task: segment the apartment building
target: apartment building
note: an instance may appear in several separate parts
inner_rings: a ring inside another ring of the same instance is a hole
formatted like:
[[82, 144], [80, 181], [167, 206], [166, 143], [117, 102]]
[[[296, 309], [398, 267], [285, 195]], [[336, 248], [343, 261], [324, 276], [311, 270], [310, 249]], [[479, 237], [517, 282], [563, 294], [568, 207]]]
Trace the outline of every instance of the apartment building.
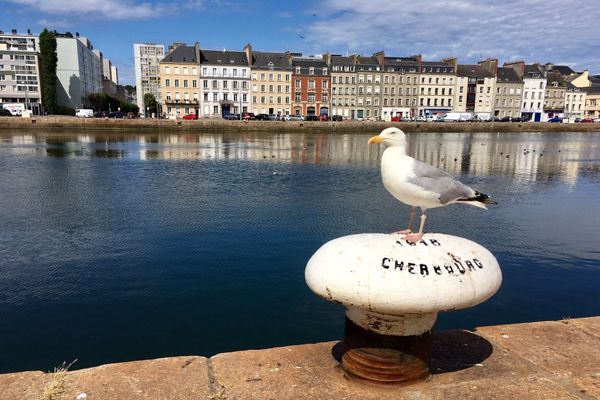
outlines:
[[29, 31], [25, 34], [20, 34], [14, 29], [9, 33], [0, 32], [0, 103], [13, 105], [16, 110], [30, 109], [35, 113], [40, 113], [41, 95], [38, 54], [39, 50], [39, 38]]
[[292, 74], [291, 57], [289, 53], [275, 52], [258, 52], [252, 50], [252, 46], [249, 44], [244, 47], [244, 52], [251, 68], [251, 103], [250, 112], [274, 115], [290, 115], [292, 108], [292, 93], [291, 89], [292, 85]]
[[459, 64], [457, 69], [455, 103], [453, 110], [459, 112], [469, 112], [473, 114], [483, 113], [493, 115], [495, 88], [496, 79], [493, 73], [489, 71], [481, 65], [465, 65]]
[[567, 83], [558, 72], [551, 72], [547, 74], [547, 82], [545, 90], [544, 111], [550, 119], [555, 116], [563, 117], [565, 110], [565, 101], [567, 89]]
[[354, 119], [356, 115], [356, 90], [357, 76], [354, 57], [325, 54], [324, 59], [330, 69], [331, 83], [331, 99], [332, 115], [339, 115], [346, 119]]
[[496, 86], [496, 91], [494, 112], [494, 116], [501, 118], [507, 117], [514, 118], [521, 117], [521, 108], [524, 84], [522, 80], [518, 75], [513, 68], [501, 67], [497, 67]]
[[201, 65], [202, 94], [201, 101], [202, 114], [203, 118], [220, 117], [230, 114], [236, 114], [250, 111], [251, 105], [251, 92], [250, 85], [251, 81], [250, 66], [245, 51], [231, 51], [201, 50]]
[[159, 112], [171, 118], [183, 117], [188, 114], [194, 114], [198, 115], [200, 112], [200, 79], [199, 75], [200, 63], [200, 51], [198, 42], [193, 46], [188, 46], [181, 43], [174, 43], [170, 48], [168, 54], [160, 61], [159, 66], [161, 87], [162, 111]]
[[73, 35], [69, 32], [63, 33], [54, 32], [57, 44], [57, 105], [73, 108], [90, 108], [89, 95], [93, 93], [101, 93], [103, 89], [102, 85], [103, 71], [103, 60], [102, 53], [98, 51], [94, 52], [94, 48], [90, 40], [78, 34]]
[[356, 119], [361, 120], [376, 120], [380, 119], [381, 113], [382, 87], [382, 69], [377, 57], [374, 55], [370, 57], [355, 56], [355, 64], [357, 75], [357, 82]]
[[580, 88], [571, 84], [572, 83], [566, 83], [565, 98], [564, 113], [564, 117], [572, 123], [576, 118], [583, 118], [585, 109], [586, 101], [586, 93], [585, 89]]
[[526, 65], [522, 60], [517, 62], [505, 63], [504, 66], [513, 68], [518, 75], [524, 82], [521, 115], [525, 120], [542, 121], [544, 113], [543, 109], [545, 96], [546, 82], [545, 69], [538, 64]]
[[585, 90], [586, 94], [584, 112], [584, 117], [589, 118], [600, 118], [600, 86], [590, 86], [582, 90]]
[[382, 103], [381, 120], [390, 121], [392, 117], [397, 117], [401, 118], [410, 117], [414, 117], [417, 113], [418, 96], [419, 74], [420, 66], [422, 60], [420, 55], [409, 57], [388, 57], [382, 52], [376, 54], [382, 66]]
[[136, 103], [140, 109], [140, 113], [145, 114], [144, 95], [151, 92], [159, 104], [162, 100], [161, 93], [160, 68], [159, 63], [165, 56], [164, 46], [151, 43], [146, 44], [138, 43], [133, 44], [134, 54], [134, 60], [136, 91]]
[[[431, 116], [452, 111], [453, 105], [454, 93], [456, 82], [456, 72], [457, 60], [454, 58], [442, 60], [438, 62], [434, 61], [421, 61], [420, 79], [418, 90], [418, 115], [423, 116]], [[466, 96], [466, 92], [462, 95]]]
[[292, 78], [292, 106], [294, 115], [329, 115], [330, 111], [330, 98], [331, 78], [328, 66], [323, 59], [312, 57], [303, 57], [299, 54], [292, 53], [291, 62], [293, 71]]

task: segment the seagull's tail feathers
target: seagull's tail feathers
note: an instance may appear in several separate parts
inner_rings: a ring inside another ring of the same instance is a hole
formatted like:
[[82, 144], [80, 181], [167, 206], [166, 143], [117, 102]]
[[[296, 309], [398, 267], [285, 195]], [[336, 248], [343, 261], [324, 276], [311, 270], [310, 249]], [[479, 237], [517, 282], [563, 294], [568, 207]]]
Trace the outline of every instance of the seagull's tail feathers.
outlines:
[[474, 196], [473, 196], [469, 198], [463, 198], [456, 200], [459, 202], [463, 202], [480, 208], [487, 209], [486, 205], [489, 204], [497, 204], [497, 202], [493, 201], [488, 195], [480, 193], [476, 191]]

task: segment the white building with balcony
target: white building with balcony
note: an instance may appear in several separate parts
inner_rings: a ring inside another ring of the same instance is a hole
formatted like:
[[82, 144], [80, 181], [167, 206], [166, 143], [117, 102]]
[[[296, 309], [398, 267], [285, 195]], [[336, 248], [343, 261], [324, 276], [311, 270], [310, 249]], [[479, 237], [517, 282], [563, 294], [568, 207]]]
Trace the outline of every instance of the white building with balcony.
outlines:
[[201, 50], [200, 67], [201, 92], [200, 105], [200, 113], [203, 118], [220, 117], [230, 114], [249, 112], [252, 102], [251, 98], [250, 81], [251, 77], [249, 64], [246, 53], [242, 51], [229, 51]]
[[0, 103], [14, 107], [19, 110], [30, 109], [35, 113], [39, 113], [41, 101], [41, 94], [38, 57], [39, 49], [39, 39], [37, 35], [33, 35], [29, 30], [27, 34], [19, 34], [16, 30], [12, 30], [10, 34], [0, 31]]

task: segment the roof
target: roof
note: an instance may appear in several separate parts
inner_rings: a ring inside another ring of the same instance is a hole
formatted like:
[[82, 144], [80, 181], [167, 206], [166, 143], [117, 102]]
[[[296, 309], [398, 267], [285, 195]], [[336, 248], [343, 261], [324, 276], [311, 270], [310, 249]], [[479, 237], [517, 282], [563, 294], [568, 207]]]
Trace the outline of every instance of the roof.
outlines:
[[497, 82], [504, 83], [523, 83], [523, 82], [519, 77], [513, 68], [509, 67], [498, 67], [497, 70]]
[[568, 66], [558, 65], [553, 65], [551, 71], [555, 71], [562, 75], [567, 75], [565, 76], [571, 75], [576, 73], [575, 71]]
[[328, 72], [328, 66], [324, 60], [315, 58], [296, 58], [292, 57], [292, 67], [295, 69], [299, 67], [300, 69], [300, 74], [305, 74], [303, 75], [309, 74], [310, 68], [312, 68], [321, 75], [325, 72]]
[[566, 86], [566, 82], [564, 78], [557, 72], [553, 72], [555, 73], [549, 73], [547, 76], [547, 87], [551, 86], [552, 84], [556, 82], [560, 87], [564, 87]]
[[354, 65], [354, 60], [350, 57], [334, 55], [332, 55], [331, 58], [331, 65], [342, 66], [347, 66]]
[[584, 91], [588, 94], [592, 94], [597, 95], [595, 94], [600, 94], [600, 86], [591, 86], [589, 87], [581, 88], [582, 91]]
[[248, 66], [248, 62], [247, 57], [245, 52], [241, 51], [231, 51], [225, 50], [221, 51], [215, 50], [201, 50], [201, 64], [221, 65], [238, 66]]
[[196, 60], [195, 48], [194, 46], [180, 45], [174, 49], [164, 57], [161, 61], [162, 62], [187, 63], [191, 63], [198, 64], [198, 60]]
[[440, 61], [422, 61], [421, 66], [422, 66], [421, 71], [423, 73], [429, 72], [430, 73], [455, 73], [453, 65]]
[[252, 68], [261, 68], [268, 69], [270, 68], [282, 70], [283, 69], [291, 69], [288, 58], [288, 54], [279, 52], [266, 52], [252, 51]]
[[385, 71], [412, 72], [417, 72], [418, 67], [419, 63], [417, 59], [413, 57], [385, 57]]
[[537, 64], [533, 64], [529, 65], [526, 64], [524, 67], [524, 78], [533, 78], [531, 79], [544, 78], [545, 76], [544, 69], [542, 69], [542, 67]]
[[459, 64], [457, 67], [457, 75], [463, 77], [487, 78], [491, 78], [495, 76], [486, 70], [486, 69], [479, 65], [465, 65]]

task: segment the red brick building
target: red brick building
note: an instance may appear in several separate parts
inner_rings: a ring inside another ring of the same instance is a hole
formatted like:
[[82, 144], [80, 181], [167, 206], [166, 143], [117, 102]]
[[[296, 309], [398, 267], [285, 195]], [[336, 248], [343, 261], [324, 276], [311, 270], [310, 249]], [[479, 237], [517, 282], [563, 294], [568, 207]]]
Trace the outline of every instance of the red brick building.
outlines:
[[330, 90], [331, 86], [329, 66], [322, 59], [312, 58], [292, 57], [292, 113], [296, 115], [330, 115]]

